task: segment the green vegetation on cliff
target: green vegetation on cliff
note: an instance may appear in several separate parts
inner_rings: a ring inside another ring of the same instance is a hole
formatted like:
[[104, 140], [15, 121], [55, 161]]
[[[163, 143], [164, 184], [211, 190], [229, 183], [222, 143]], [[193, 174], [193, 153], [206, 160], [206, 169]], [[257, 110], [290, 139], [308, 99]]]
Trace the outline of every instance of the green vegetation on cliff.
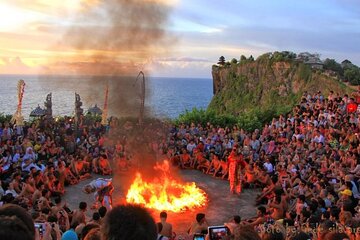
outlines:
[[187, 111], [179, 117], [178, 121], [185, 122], [205, 122], [209, 121], [215, 124], [224, 125], [231, 125], [236, 123], [241, 127], [247, 130], [252, 130], [262, 127], [264, 123], [270, 122], [272, 118], [281, 114], [286, 114], [292, 109], [295, 104], [299, 103], [302, 95], [305, 91], [312, 93], [319, 91], [326, 97], [331, 90], [338, 94], [350, 93], [351, 89], [342, 82], [346, 72], [349, 76], [356, 75], [357, 67], [348, 61], [345, 68], [341, 65], [330, 59], [321, 62], [317, 54], [304, 53], [297, 55], [289, 51], [281, 52], [267, 53], [260, 56], [255, 60], [252, 56], [248, 58], [241, 56], [239, 60], [233, 58], [230, 62], [226, 62], [224, 56], [219, 59], [218, 65], [213, 65], [212, 71], [214, 90], [214, 96], [207, 110], [199, 110]]
[[342, 94], [351, 91], [340, 79], [336, 74], [332, 76], [324, 70], [316, 69], [311, 64], [307, 64], [296, 59], [296, 54], [290, 52], [274, 53], [267, 53], [260, 56], [254, 61], [241, 57], [239, 62], [233, 61], [230, 66], [226, 65], [214, 65], [212, 71], [214, 86], [214, 96], [208, 108], [219, 114], [229, 114], [237, 116], [249, 113], [257, 113], [266, 118], [288, 112], [300, 99], [303, 92], [307, 91], [311, 93], [321, 90], [323, 94], [327, 95], [330, 90]]

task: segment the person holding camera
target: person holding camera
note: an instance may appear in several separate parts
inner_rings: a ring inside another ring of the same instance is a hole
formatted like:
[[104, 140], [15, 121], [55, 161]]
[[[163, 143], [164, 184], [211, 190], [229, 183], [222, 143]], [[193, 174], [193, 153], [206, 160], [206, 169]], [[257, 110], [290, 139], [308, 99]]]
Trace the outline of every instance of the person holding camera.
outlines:
[[209, 224], [208, 223], [205, 217], [205, 214], [201, 213], [198, 213], [196, 216], [196, 221], [192, 223], [189, 229], [188, 228], [188, 233], [189, 235], [193, 235], [199, 233], [203, 233], [207, 232]]

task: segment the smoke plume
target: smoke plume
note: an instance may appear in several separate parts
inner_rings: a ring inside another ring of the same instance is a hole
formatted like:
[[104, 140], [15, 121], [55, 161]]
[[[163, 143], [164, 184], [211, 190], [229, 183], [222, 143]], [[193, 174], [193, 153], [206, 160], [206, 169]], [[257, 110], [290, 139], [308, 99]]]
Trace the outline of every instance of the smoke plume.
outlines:
[[164, 52], [169, 45], [169, 34], [164, 30], [168, 22], [170, 6], [159, 0], [96, 0], [83, 7], [82, 11], [71, 20], [71, 25], [66, 31], [57, 48], [66, 49], [73, 53], [68, 59], [54, 59], [48, 72], [59, 72], [64, 71], [73, 75], [84, 75], [91, 76], [84, 82], [78, 83], [87, 86], [86, 91], [80, 95], [87, 102], [98, 103], [102, 106], [106, 84], [109, 83], [109, 114], [117, 116], [137, 116], [140, 105], [139, 96], [141, 91], [139, 82], [134, 86], [136, 75], [142, 70], [148, 78], [146, 62], [160, 52]]

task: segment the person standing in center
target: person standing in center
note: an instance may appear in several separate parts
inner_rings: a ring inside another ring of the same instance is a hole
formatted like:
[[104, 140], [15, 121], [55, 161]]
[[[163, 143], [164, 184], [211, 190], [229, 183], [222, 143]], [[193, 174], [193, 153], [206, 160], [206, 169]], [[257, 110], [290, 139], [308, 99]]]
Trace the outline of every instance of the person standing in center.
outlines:
[[229, 175], [230, 187], [230, 192], [234, 194], [236, 194], [234, 193], [240, 194], [242, 189], [241, 187], [242, 173], [242, 169], [244, 168], [245, 162], [244, 162], [242, 154], [239, 153], [237, 144], [236, 146], [235, 144], [228, 158]]

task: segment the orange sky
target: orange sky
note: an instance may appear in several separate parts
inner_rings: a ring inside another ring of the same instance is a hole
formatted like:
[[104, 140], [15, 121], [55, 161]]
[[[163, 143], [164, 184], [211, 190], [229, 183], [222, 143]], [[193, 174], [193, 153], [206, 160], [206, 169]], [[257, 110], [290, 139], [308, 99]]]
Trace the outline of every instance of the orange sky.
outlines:
[[223, 55], [228, 60], [234, 58], [239, 59], [241, 55], [256, 57], [267, 52], [284, 51], [320, 53], [321, 59], [330, 58], [340, 62], [347, 59], [360, 66], [360, 2], [356, 0], [347, 0], [348, 5], [339, 0], [279, 0], [275, 1], [263, 0], [239, 1], [195, 0], [0, 0], [0, 73], [21, 74], [117, 74], [129, 71], [150, 70], [153, 76], [186, 77], [211, 77], [211, 66]]
[[[176, 2], [157, 0], [108, 0], [106, 5], [99, 0], [37, 0], [30, 3], [26, 0], [6, 0], [0, 2], [0, 14], [5, 21], [0, 21], [0, 74], [70, 74], [74, 73], [87, 74], [116, 74], [122, 72], [128, 67], [131, 71], [143, 68], [154, 55], [161, 56], [164, 49], [161, 45], [165, 37], [164, 29], [167, 23], [167, 13], [171, 6], [167, 3], [175, 4]], [[119, 6], [124, 4], [126, 12]], [[138, 38], [131, 36], [135, 31]], [[129, 19], [128, 23], [121, 19]], [[148, 29], [155, 25], [156, 29]], [[128, 14], [127, 11], [134, 11]], [[115, 18], [119, 15], [119, 20]], [[147, 26], [144, 22], [149, 22]]]

